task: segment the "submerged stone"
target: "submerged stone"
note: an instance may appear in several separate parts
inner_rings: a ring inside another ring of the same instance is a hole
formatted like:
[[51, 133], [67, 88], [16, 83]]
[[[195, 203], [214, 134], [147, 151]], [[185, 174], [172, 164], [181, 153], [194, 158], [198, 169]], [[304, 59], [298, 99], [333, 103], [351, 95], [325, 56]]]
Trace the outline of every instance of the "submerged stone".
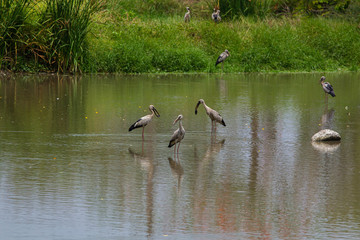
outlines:
[[320, 141], [340, 141], [341, 139], [341, 138], [340, 134], [330, 129], [324, 129], [320, 131], [312, 136], [312, 140], [313, 142]]

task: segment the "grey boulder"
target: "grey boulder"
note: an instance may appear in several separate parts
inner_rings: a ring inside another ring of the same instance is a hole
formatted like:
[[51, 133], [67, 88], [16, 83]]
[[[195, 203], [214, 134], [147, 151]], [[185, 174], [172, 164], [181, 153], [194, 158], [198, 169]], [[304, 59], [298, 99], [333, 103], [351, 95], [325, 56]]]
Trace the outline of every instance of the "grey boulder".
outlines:
[[340, 134], [330, 129], [323, 129], [312, 136], [312, 140], [313, 142], [324, 141], [340, 141], [341, 139], [341, 138]]

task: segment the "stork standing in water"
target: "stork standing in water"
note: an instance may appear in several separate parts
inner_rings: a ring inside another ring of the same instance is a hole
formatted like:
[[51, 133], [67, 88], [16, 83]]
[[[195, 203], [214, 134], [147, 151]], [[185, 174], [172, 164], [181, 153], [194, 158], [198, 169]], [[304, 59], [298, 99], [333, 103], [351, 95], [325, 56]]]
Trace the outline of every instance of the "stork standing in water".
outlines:
[[221, 53], [217, 60], [215, 64], [215, 68], [219, 63], [222, 63], [222, 69], [223, 71], [223, 66], [225, 59], [229, 57], [230, 55], [229, 51], [226, 49], [225, 51]]
[[214, 12], [212, 14], [212, 16], [211, 16], [214, 22], [217, 23], [221, 21], [220, 12], [220, 10], [216, 10], [214, 7]]
[[223, 126], [227, 126], [226, 125], [224, 121], [222, 116], [216, 111], [212, 109], [206, 105], [204, 100], [202, 99], [200, 99], [197, 104], [195, 110], [195, 114], [197, 114], [197, 110], [200, 104], [203, 104], [204, 107], [207, 115], [209, 116], [212, 122], [212, 132], [214, 128], [215, 130], [216, 132], [216, 122], [217, 122], [223, 125]]
[[174, 154], [175, 156], [176, 144], [177, 143], [178, 143], [177, 152], [178, 155], [180, 144], [185, 135], [185, 130], [182, 124], [181, 120], [183, 119], [183, 115], [180, 114], [175, 120], [173, 123], [174, 126], [177, 123], [175, 122], [179, 122], [179, 128], [175, 131], [174, 132], [169, 143], [168, 147], [170, 148], [175, 145], [174, 150]]
[[325, 76], [322, 76], [320, 80], [320, 84], [321, 84], [323, 89], [325, 93], [326, 101], [327, 99], [327, 94], [329, 94], [333, 97], [335, 97], [336, 96], [333, 89], [332, 85], [328, 82], [325, 82]]
[[190, 13], [190, 8], [188, 7], [186, 7], [187, 11], [185, 14], [184, 19], [185, 22], [190, 22], [190, 16], [191, 18]]
[[144, 129], [147, 124], [151, 121], [154, 115], [158, 117], [160, 117], [160, 115], [153, 105], [150, 105], [149, 108], [149, 110], [153, 113], [142, 117], [133, 124], [130, 126], [129, 131], [132, 131], [133, 129], [142, 127], [143, 128], [142, 133], [142, 138], [144, 141]]

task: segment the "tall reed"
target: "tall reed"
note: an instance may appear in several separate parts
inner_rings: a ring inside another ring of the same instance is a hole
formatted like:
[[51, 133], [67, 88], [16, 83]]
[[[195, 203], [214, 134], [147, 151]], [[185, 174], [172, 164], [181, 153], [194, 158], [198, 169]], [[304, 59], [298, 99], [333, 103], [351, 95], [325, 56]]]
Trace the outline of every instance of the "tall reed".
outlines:
[[24, 44], [25, 37], [24, 26], [29, 13], [29, 6], [31, 2], [30, 0], [0, 0], [0, 68], [5, 68], [12, 67], [17, 63], [18, 50], [22, 48]]
[[79, 72], [86, 56], [87, 48], [86, 37], [89, 31], [89, 26], [91, 22], [91, 16], [100, 8], [102, 1], [86, 0], [46, 0], [46, 9], [43, 15], [42, 23], [45, 27], [48, 34], [48, 47], [47, 58], [50, 65], [55, 64], [58, 72]]

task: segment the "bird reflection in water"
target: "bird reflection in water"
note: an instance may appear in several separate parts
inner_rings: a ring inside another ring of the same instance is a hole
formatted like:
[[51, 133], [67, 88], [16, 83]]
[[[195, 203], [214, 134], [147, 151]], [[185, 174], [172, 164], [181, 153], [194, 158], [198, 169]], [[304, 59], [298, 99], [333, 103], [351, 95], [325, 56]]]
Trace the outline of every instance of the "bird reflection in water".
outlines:
[[152, 166], [153, 164], [151, 154], [152, 156], [152, 150], [148, 151], [147, 155], [146, 153], [145, 155], [144, 148], [144, 141], [142, 141], [142, 146], [141, 153], [137, 152], [130, 147], [128, 149], [129, 153], [133, 156], [135, 161], [140, 164], [142, 169], [149, 171], [153, 166]]
[[[133, 156], [136, 162], [140, 164], [142, 170], [146, 172], [147, 173], [146, 184], [146, 205], [147, 231], [147, 235], [149, 239], [153, 234], [154, 212], [153, 214], [154, 204], [154, 196], [153, 198], [154, 190], [154, 183], [153, 178], [154, 180], [155, 167], [153, 163], [153, 154], [152, 150], [148, 151], [146, 155], [144, 152], [144, 142], [142, 145], [142, 152], [140, 153], [135, 152], [135, 151], [130, 148], [128, 149], [129, 153]], [[149, 149], [153, 149], [151, 144]]]
[[220, 151], [224, 145], [225, 141], [225, 139], [218, 141], [216, 139], [216, 134], [215, 136], [211, 138], [211, 142], [204, 155], [200, 162], [199, 169], [201, 172], [205, 170], [207, 165], [212, 162], [212, 161]]
[[142, 169], [148, 171], [152, 168], [152, 162], [151, 158], [142, 152], [140, 153], [135, 152], [133, 149], [129, 148], [128, 150], [129, 152], [133, 157], [136, 162], [139, 163]]
[[[339, 147], [340, 146], [340, 142], [336, 141], [328, 141], [324, 142], [312, 142], [312, 144], [313, 148], [320, 152], [325, 153], [332, 153], [336, 151]], [[328, 110], [328, 104], [326, 101], [325, 104], [324, 111], [321, 117], [321, 121], [319, 125], [321, 126], [321, 129], [332, 129], [333, 125], [333, 121], [335, 113], [335, 110], [333, 109]]]
[[174, 178], [176, 180], [178, 193], [180, 192], [181, 184], [181, 183], [183, 179], [184, 172], [183, 168], [180, 163], [180, 162], [179, 158], [177, 161], [170, 157], [168, 159], [170, 168], [171, 170], [172, 175]]
[[219, 153], [221, 149], [224, 145], [225, 141], [225, 139], [223, 139], [219, 141], [216, 140], [216, 134], [212, 137], [211, 142], [211, 144], [208, 149], [205, 155], [206, 156], [208, 154], [215, 154]]
[[332, 108], [329, 112], [326, 105], [323, 115], [322, 113], [321, 122], [321, 129], [332, 129], [333, 121], [335, 113], [335, 110], [333, 109]]

